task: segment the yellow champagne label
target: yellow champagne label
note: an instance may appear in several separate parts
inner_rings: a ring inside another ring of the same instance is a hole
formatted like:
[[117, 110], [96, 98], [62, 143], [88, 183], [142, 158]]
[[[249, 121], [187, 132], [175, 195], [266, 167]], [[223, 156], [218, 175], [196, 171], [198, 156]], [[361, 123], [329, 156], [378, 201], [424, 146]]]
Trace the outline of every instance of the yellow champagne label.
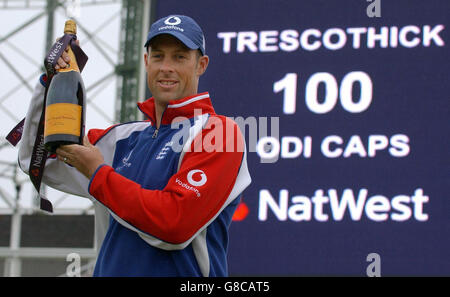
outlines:
[[65, 103], [55, 103], [47, 106], [45, 112], [45, 116], [44, 137], [55, 134], [67, 134], [74, 135], [79, 137], [81, 133], [81, 128], [82, 108], [79, 104]]

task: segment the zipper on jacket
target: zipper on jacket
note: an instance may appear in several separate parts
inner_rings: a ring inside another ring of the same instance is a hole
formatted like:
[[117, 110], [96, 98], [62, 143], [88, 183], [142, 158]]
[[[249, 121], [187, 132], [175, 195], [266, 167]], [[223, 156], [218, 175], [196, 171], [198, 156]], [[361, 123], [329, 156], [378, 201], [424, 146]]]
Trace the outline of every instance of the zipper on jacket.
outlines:
[[[156, 122], [155, 124], [155, 128], [156, 128], [152, 136], [153, 139], [157, 137], [158, 133], [158, 132], [161, 127], [157, 128], [156, 127]], [[162, 123], [162, 119], [167, 108], [162, 112], [161, 118], [161, 122], [159, 123]]]
[[159, 129], [155, 129], [155, 130], [152, 136], [153, 139], [157, 137]]

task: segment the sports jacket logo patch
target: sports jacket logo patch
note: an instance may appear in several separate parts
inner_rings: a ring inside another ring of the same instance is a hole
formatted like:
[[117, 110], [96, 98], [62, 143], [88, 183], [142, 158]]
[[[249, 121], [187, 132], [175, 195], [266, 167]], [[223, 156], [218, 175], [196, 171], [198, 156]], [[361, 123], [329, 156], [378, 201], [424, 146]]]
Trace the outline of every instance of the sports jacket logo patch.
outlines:
[[201, 197], [201, 193], [199, 191], [196, 187], [201, 186], [205, 184], [207, 180], [207, 176], [206, 175], [202, 170], [194, 169], [190, 171], [189, 171], [187, 175], [187, 180], [189, 184], [183, 182], [177, 178], [176, 178], [175, 182], [182, 187], [186, 189], [194, 192], [197, 196], [197, 197]]
[[122, 159], [122, 162], [120, 166], [116, 168], [116, 171], [120, 171], [121, 170], [125, 167], [130, 167], [132, 165], [131, 162], [128, 162], [130, 158], [133, 151], [130, 151], [128, 155]]
[[[187, 176], [187, 179], [190, 184], [194, 186], [201, 186], [205, 184], [207, 180], [207, 176], [206, 175], [202, 170], [194, 169], [189, 172]], [[200, 179], [198, 179], [198, 174], [196, 176], [197, 181], [193, 178], [196, 173], [200, 173]]]
[[168, 141], [161, 150], [156, 157], [157, 160], [160, 160], [165, 158], [168, 152], [171, 148], [173, 143], [173, 141]]

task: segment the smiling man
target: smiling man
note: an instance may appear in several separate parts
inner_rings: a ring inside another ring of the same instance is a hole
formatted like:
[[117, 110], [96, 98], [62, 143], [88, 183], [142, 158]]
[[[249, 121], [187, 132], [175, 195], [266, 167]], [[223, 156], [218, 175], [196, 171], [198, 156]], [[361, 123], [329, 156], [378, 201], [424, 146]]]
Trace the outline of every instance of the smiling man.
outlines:
[[[193, 19], [180, 15], [172, 15], [159, 20], [151, 26], [145, 46], [144, 62], [146, 66], [148, 85], [153, 97], [137, 105], [146, 117], [145, 121], [125, 123], [113, 126], [104, 130], [94, 129], [90, 130], [83, 145], [69, 145], [60, 147], [57, 151], [57, 157], [47, 162], [43, 182], [57, 189], [89, 198], [94, 202], [96, 214], [96, 238], [101, 245], [94, 273], [97, 276], [228, 276], [227, 262], [228, 228], [242, 192], [252, 182], [247, 167], [244, 139], [236, 123], [225, 117], [215, 113], [208, 92], [198, 93], [199, 77], [205, 73], [210, 59], [205, 54], [205, 40], [201, 29]], [[33, 146], [31, 140], [37, 128], [32, 116], [42, 107], [44, 88], [39, 84], [36, 89], [25, 125], [19, 156], [20, 168], [27, 168]], [[184, 134], [182, 149], [174, 149], [177, 135]], [[197, 143], [213, 146], [214, 150], [195, 147]], [[58, 63], [62, 68], [67, 57], [63, 56]]]
[[183, 98], [197, 94], [197, 90], [199, 82], [199, 77], [205, 72], [209, 62], [209, 56], [203, 55], [202, 50], [192, 50], [185, 45], [177, 38], [169, 34], [162, 34], [153, 38], [147, 43], [148, 51], [145, 55], [144, 59], [148, 75], [148, 85], [152, 93], [155, 100], [156, 114], [158, 120], [170, 101]]

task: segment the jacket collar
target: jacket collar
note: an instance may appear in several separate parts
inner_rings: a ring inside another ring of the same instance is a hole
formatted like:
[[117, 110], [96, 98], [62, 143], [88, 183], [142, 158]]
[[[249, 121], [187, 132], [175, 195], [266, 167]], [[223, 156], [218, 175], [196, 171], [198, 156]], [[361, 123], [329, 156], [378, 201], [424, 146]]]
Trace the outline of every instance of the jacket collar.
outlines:
[[[202, 114], [215, 114], [214, 108], [213, 108], [210, 97], [208, 92], [204, 92], [191, 96], [176, 100], [171, 100], [162, 115], [161, 125], [170, 125], [175, 118], [180, 117], [189, 118], [189, 119]], [[138, 102], [137, 104], [140, 111], [144, 113], [147, 118], [151, 121], [152, 125], [156, 125], [155, 104], [154, 98], [152, 97], [143, 102]]]

